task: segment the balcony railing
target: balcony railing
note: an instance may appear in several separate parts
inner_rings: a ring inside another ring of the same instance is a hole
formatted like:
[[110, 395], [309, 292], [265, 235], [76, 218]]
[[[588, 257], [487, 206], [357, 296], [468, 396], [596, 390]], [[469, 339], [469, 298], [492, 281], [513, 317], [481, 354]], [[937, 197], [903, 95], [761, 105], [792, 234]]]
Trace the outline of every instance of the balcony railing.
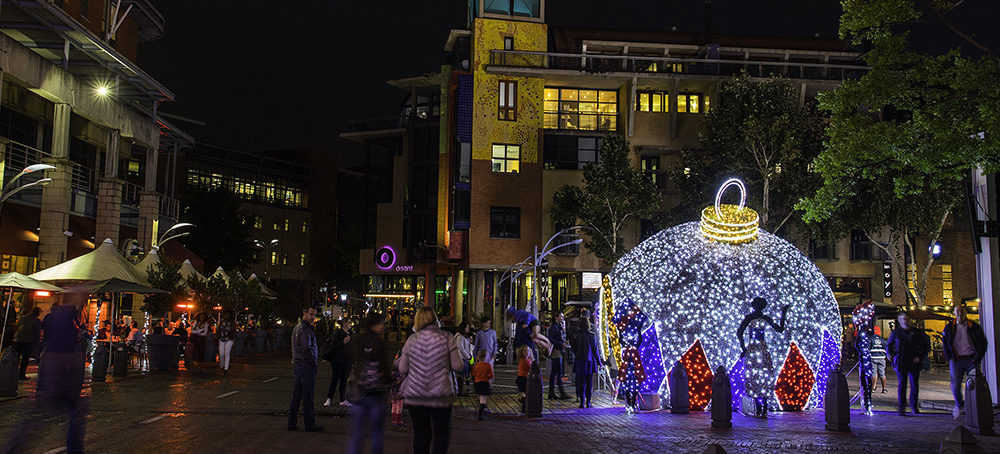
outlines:
[[84, 192], [94, 194], [95, 192], [94, 170], [88, 167], [75, 163], [71, 163], [71, 189], [76, 192]]
[[498, 67], [561, 70], [570, 70], [591, 73], [670, 74], [714, 75], [727, 76], [744, 71], [755, 77], [784, 76], [789, 78], [804, 79], [842, 80], [857, 77], [871, 68], [866, 66], [856, 65], [758, 60], [735, 60], [661, 57], [622, 55], [602, 55], [503, 50], [491, 50], [489, 67], [495, 71]]
[[121, 202], [123, 205], [138, 206], [142, 189], [142, 187], [133, 183], [125, 182], [122, 186], [122, 197]]
[[[18, 142], [10, 141], [5, 145], [5, 157], [3, 181], [5, 184], [18, 173], [26, 167], [33, 164], [43, 163], [46, 158], [50, 157], [49, 153], [44, 151]], [[43, 177], [43, 172], [35, 172], [24, 176], [19, 180], [22, 184], [36, 181]]]
[[402, 115], [398, 116], [351, 121], [347, 123], [347, 132], [363, 132], [387, 130], [406, 128], [408, 123], [408, 116]]
[[161, 197], [160, 204], [160, 215], [168, 217], [175, 220], [179, 219], [180, 207], [180, 200], [165, 195]]

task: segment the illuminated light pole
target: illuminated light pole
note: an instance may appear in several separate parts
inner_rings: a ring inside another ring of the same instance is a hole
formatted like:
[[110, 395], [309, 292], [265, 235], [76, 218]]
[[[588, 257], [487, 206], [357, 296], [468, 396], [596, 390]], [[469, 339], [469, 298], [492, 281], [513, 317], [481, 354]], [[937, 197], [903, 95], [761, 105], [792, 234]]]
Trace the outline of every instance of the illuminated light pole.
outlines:
[[23, 176], [38, 171], [51, 170], [57, 167], [47, 164], [34, 164], [25, 168], [11, 179], [3, 188], [0, 192], [0, 207], [9, 198], [15, 194], [29, 188], [36, 186], [43, 186], [53, 181], [49, 178], [42, 178], [36, 181], [22, 185], [17, 187], [13, 187], [15, 182]]
[[172, 226], [163, 233], [163, 238], [157, 242], [157, 244], [152, 246], [153, 250], [157, 251], [161, 248], [163, 244], [171, 240], [186, 236], [190, 234], [190, 232], [174, 233], [173, 235], [169, 234], [176, 229], [191, 227], [196, 227], [196, 225], [189, 223], [177, 223]]

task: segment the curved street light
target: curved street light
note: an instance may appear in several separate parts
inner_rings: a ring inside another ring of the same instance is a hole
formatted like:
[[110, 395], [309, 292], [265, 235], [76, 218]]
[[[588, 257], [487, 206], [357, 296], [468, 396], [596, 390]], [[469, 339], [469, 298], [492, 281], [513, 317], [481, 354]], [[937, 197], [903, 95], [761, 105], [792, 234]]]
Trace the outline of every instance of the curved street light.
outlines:
[[11, 189], [15, 183], [23, 176], [30, 173], [47, 170], [56, 169], [55, 166], [47, 164], [34, 164], [26, 167], [16, 175], [5, 185], [0, 193], [0, 207], [2, 207], [2, 203], [15, 194], [29, 188], [36, 186], [43, 186], [48, 184], [53, 180], [50, 178], [42, 178], [36, 181], [22, 185], [18, 187]]

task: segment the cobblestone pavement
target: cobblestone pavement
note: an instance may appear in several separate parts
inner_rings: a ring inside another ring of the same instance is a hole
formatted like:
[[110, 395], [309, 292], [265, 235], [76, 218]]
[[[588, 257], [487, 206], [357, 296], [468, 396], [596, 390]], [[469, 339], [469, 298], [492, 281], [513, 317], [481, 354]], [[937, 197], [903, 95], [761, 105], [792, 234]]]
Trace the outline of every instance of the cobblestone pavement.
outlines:
[[[937, 452], [942, 440], [958, 423], [944, 412], [902, 417], [882, 410], [870, 418], [852, 411], [851, 433], [825, 432], [822, 411], [774, 414], [767, 420], [750, 419], [734, 413], [732, 429], [710, 429], [710, 415], [702, 411], [678, 416], [665, 411], [629, 415], [603, 391], [595, 391], [595, 409], [578, 409], [572, 400], [547, 402], [543, 418], [528, 420], [518, 416], [512, 368], [499, 366], [487, 422], [476, 421], [474, 396], [459, 398], [454, 412], [452, 446], [454, 452], [584, 452], [609, 453], [660, 452], [702, 452], [709, 443], [718, 443], [731, 453], [831, 452], [836, 453], [896, 453]], [[318, 423], [327, 429], [321, 433], [287, 432], [284, 427], [291, 390], [291, 371], [287, 351], [237, 358], [228, 377], [211, 368], [136, 375], [90, 386], [86, 444], [89, 452], [125, 453], [278, 452], [341, 452], [347, 438], [348, 422], [343, 407], [321, 407], [330, 375], [329, 365], [321, 364], [317, 387]], [[0, 437], [7, 437], [16, 427], [31, 399], [33, 381], [27, 383], [21, 398], [0, 400]], [[43, 422], [44, 432], [28, 452], [60, 452], [66, 424], [52, 417]], [[937, 372], [923, 382], [922, 397], [943, 407], [951, 401], [945, 378]], [[411, 432], [405, 428], [386, 431], [386, 453], [410, 453]], [[979, 437], [986, 451], [1000, 453], [1000, 437]], [[887, 394], [876, 394], [880, 409], [890, 409], [894, 406], [893, 388]]]

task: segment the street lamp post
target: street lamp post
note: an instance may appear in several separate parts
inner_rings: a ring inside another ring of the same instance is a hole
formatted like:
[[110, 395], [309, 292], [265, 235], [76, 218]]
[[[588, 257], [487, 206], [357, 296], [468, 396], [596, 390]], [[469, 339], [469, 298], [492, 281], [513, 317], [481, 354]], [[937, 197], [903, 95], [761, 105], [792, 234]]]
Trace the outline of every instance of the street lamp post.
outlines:
[[279, 243], [279, 239], [272, 239], [266, 247], [260, 242], [255, 240], [256, 245], [262, 249], [266, 252], [265, 263], [264, 278], [270, 284], [268, 272], [269, 264], [271, 260], [271, 253], [273, 252], [273, 248]]
[[569, 246], [581, 244], [583, 240], [578, 238], [551, 248], [548, 247], [555, 239], [568, 232], [585, 228], [587, 227], [577, 225], [563, 229], [551, 236], [542, 248], [542, 252], [540, 254], [536, 244], [533, 265], [533, 273], [532, 277], [534, 284], [532, 287], [532, 296], [529, 310], [533, 315], [538, 316], [537, 293], [538, 295], [538, 277], [537, 268], [539, 263], [548, 255], [558, 249]]
[[55, 169], [57, 167], [47, 164], [33, 164], [24, 169], [15, 176], [5, 185], [0, 193], [0, 207], [9, 198], [15, 194], [31, 187], [38, 186], [43, 186], [53, 181], [49, 178], [42, 178], [36, 181], [19, 186], [15, 188], [13, 184], [24, 175], [38, 171]]
[[177, 223], [172, 226], [163, 233], [163, 239], [159, 240], [156, 245], [152, 245], [152, 249], [157, 251], [161, 248], [163, 244], [171, 240], [183, 237], [189, 235], [190, 232], [175, 233], [172, 235], [170, 234], [173, 230], [190, 227], [197, 227], [193, 224], [189, 223]]

